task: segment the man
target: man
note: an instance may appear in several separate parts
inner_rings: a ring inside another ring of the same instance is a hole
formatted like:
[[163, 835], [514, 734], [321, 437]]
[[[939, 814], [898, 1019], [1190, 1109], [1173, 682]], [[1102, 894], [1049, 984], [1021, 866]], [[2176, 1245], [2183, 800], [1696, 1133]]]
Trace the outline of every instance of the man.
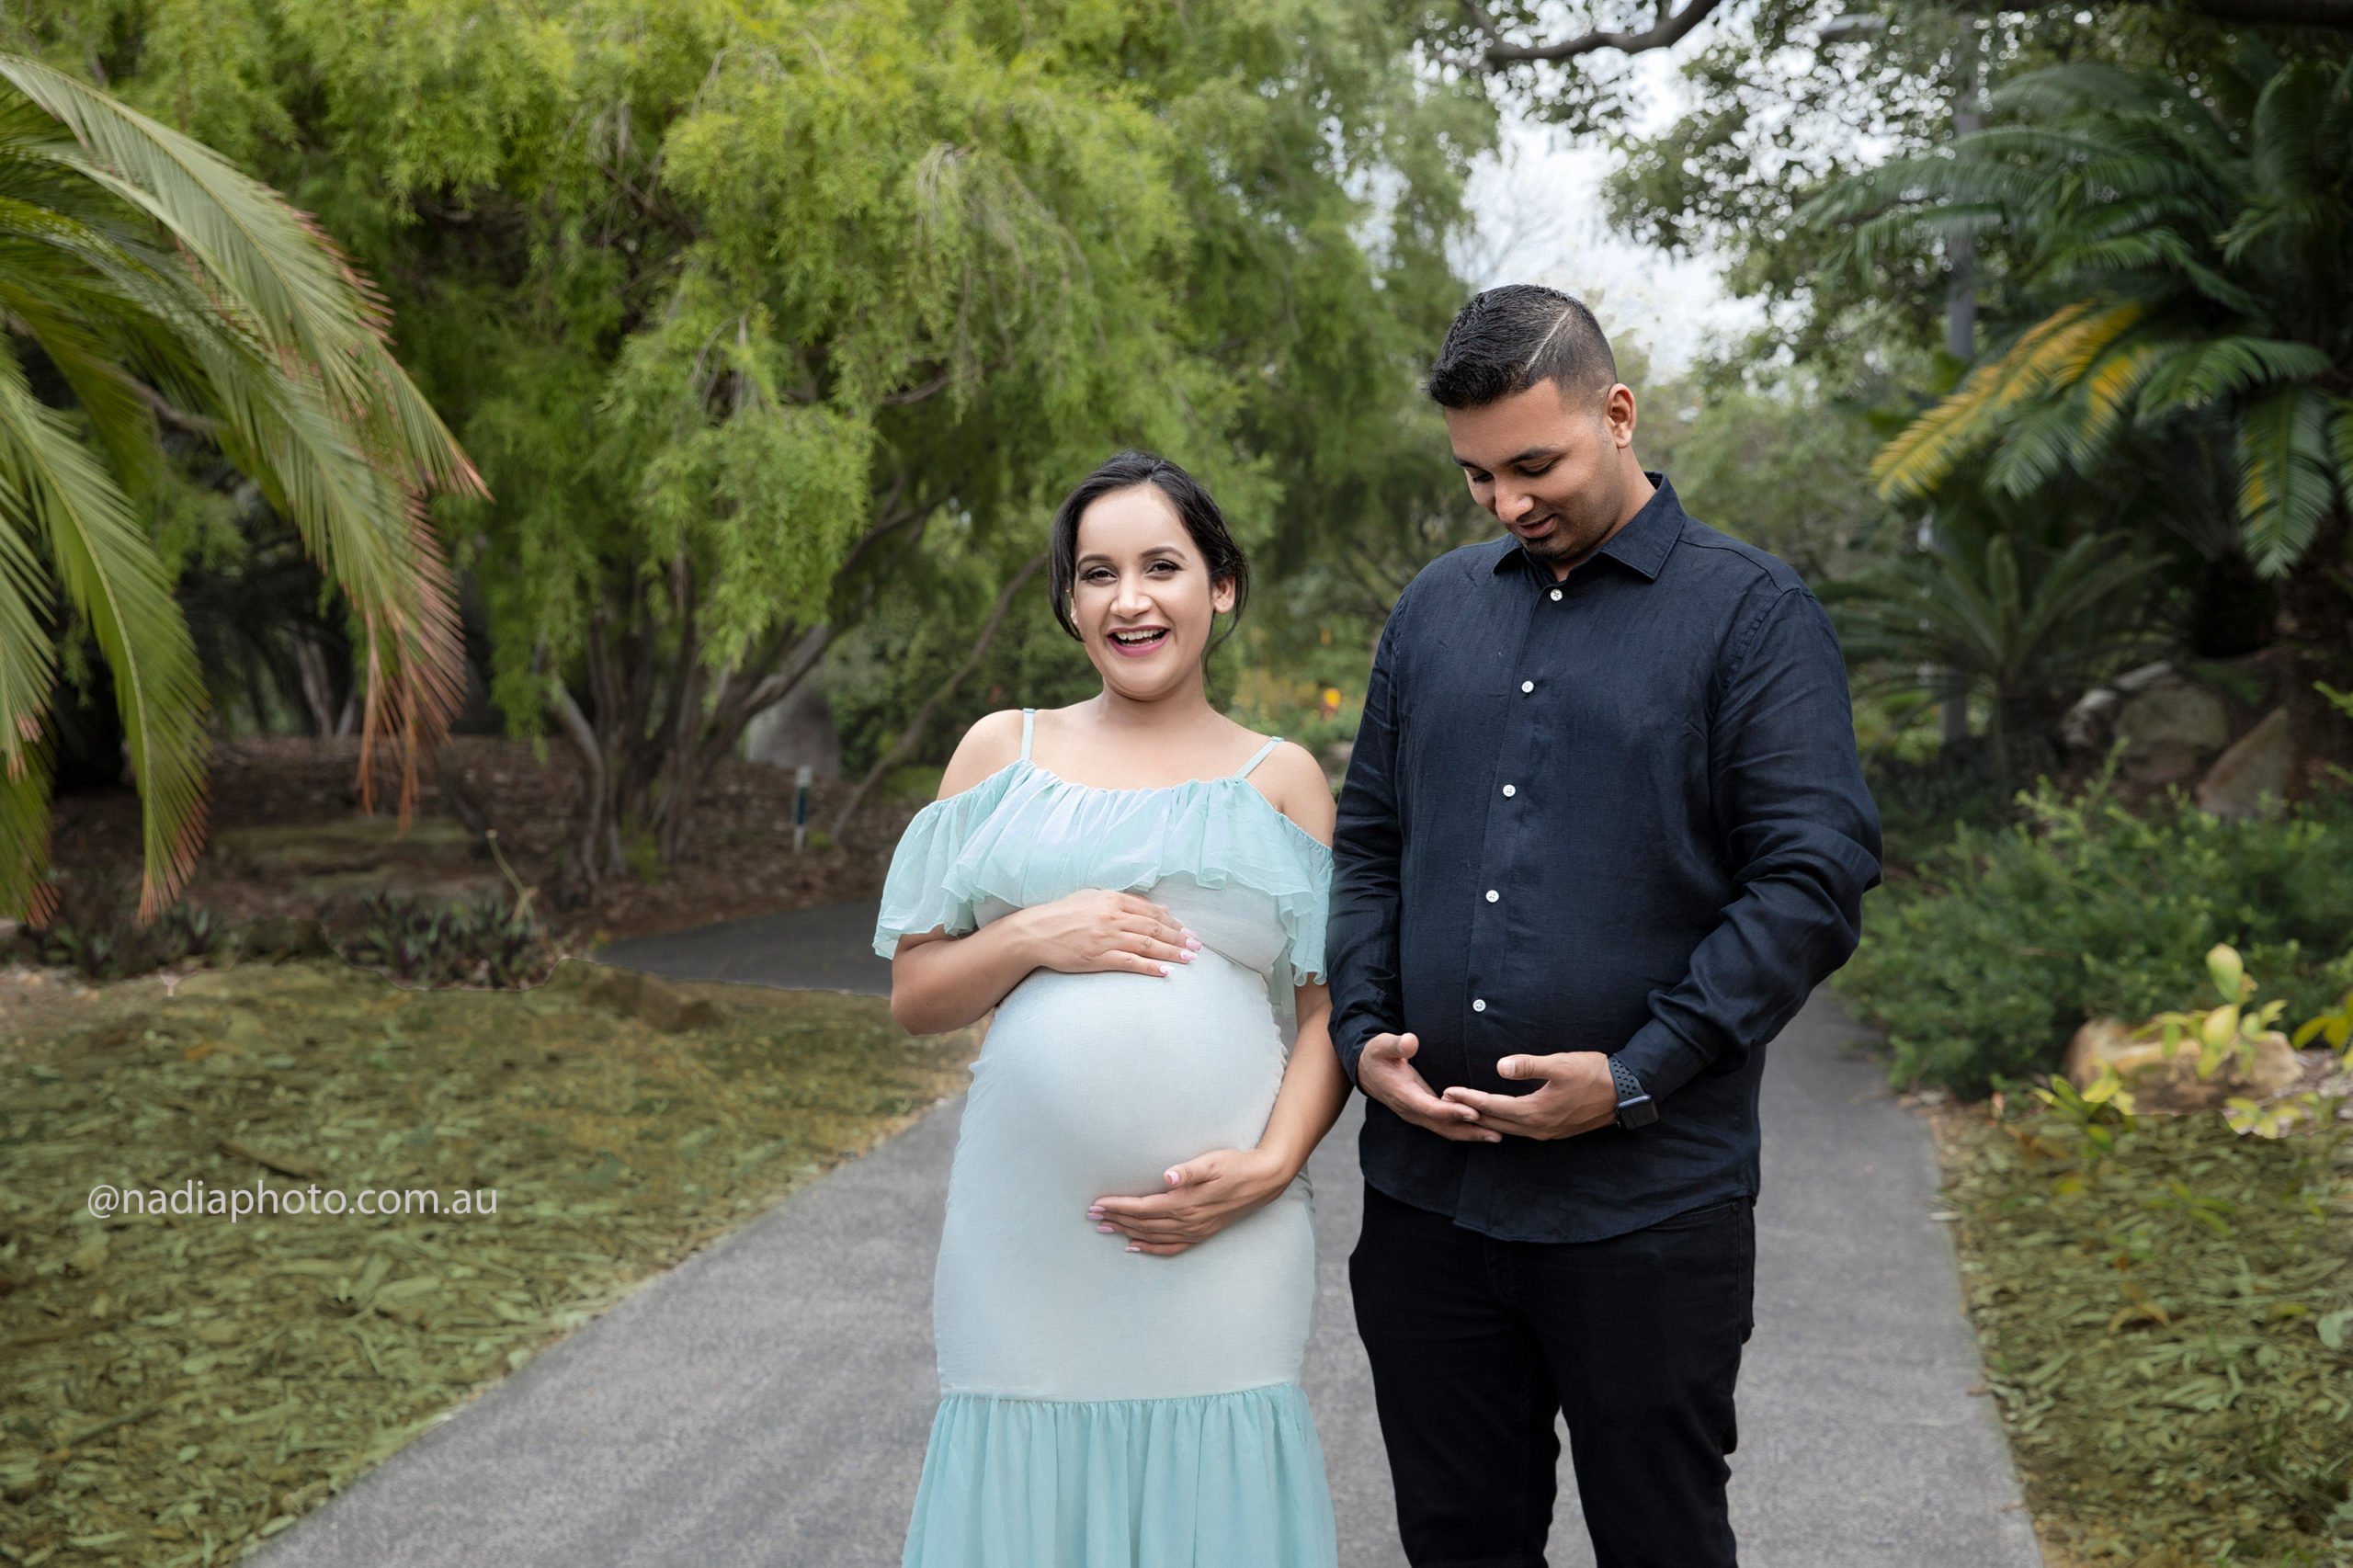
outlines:
[[1471, 492], [1509, 531], [1427, 567], [1401, 597], [1381, 637], [1338, 814], [1332, 905], [1334, 1040], [1370, 1102], [1361, 1142], [1367, 1214], [1350, 1270], [1409, 1559], [1418, 1568], [1540, 1568], [1555, 1494], [1555, 1413], [1564, 1415], [1588, 1528], [1601, 1568], [1731, 1568], [1736, 1559], [1725, 1498], [1737, 1365], [1751, 1325], [1758, 1088], [1766, 1045], [1858, 943], [1861, 895], [1879, 880], [1880, 826], [1858, 765], [1843, 664], [1825, 613], [1790, 567], [1686, 516], [1668, 483], [1635, 460], [1636, 405], [1589, 311], [1551, 289], [1515, 285], [1480, 294], [1452, 323], [1429, 379]]

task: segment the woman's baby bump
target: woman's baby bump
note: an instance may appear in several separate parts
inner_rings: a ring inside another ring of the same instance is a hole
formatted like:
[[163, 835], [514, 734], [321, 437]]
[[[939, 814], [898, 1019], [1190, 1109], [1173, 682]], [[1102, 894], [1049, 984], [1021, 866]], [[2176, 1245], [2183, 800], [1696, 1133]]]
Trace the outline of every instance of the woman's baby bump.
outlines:
[[1217, 1147], [1249, 1147], [1257, 1141], [1280, 1085], [1285, 1056], [1261, 976], [1207, 949], [1165, 979], [1130, 974], [1035, 971], [1005, 999], [991, 1024], [975, 1074], [968, 1120], [978, 1118], [991, 1141], [1007, 1137], [1027, 1144], [1022, 1157], [1062, 1172], [1085, 1200], [1119, 1191], [1158, 1191], [1165, 1166]]

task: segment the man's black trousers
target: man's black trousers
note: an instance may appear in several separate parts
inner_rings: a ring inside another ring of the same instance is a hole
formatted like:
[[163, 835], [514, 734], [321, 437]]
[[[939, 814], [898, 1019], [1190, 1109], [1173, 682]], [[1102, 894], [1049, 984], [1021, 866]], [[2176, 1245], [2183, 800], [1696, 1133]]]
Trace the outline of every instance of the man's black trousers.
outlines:
[[1688, 1211], [1636, 1233], [1588, 1244], [1500, 1242], [1367, 1187], [1362, 1234], [1349, 1262], [1357, 1320], [1370, 1358], [1406, 1555], [1415, 1568], [1541, 1568], [1556, 1492], [1555, 1412], [1564, 1415], [1581, 1499], [1599, 1568], [1734, 1568], [1735, 1551], [1726, 1507], [1727, 1455], [1735, 1448], [1734, 1382], [1752, 1320], [1755, 1245], [1751, 1199], [1741, 1198]]

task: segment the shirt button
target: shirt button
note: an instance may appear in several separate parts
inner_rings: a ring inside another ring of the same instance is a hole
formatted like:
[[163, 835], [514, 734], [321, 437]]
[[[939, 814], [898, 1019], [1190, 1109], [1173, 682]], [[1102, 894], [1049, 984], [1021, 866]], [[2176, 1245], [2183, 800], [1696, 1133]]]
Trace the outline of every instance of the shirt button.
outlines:
[[1507, 784], [1502, 787], [1502, 794], [1507, 798], [1512, 797], [1516, 794], [1516, 786]]
[[1472, 1006], [1474, 1012], [1483, 1012], [1487, 1006], [1483, 999], [1473, 999]]
[[1486, 892], [1485, 898], [1488, 903], [1493, 903], [1499, 901], [1499, 891], [1491, 889]]
[[1524, 694], [1532, 692], [1534, 688], [1534, 684], [1532, 680], [1527, 680], [1522, 683], [1521, 689]]
[[1550, 591], [1549, 597], [1554, 601], [1558, 601], [1563, 597], [1562, 590], [1557, 587]]

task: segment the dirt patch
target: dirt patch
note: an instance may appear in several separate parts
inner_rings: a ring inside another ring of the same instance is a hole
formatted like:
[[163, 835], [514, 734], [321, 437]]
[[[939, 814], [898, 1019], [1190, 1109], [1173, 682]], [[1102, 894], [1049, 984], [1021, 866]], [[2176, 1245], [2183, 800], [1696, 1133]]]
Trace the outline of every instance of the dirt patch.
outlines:
[[[837, 844], [793, 855], [791, 775], [768, 766], [731, 759], [714, 770], [697, 805], [695, 837], [678, 864], [606, 882], [588, 903], [566, 910], [550, 902], [576, 788], [576, 767], [569, 754], [551, 747], [542, 760], [529, 743], [464, 736], [449, 743], [460, 778], [480, 802], [518, 878], [540, 890], [537, 903], [573, 946], [680, 929], [709, 922], [878, 895], [895, 841], [920, 801], [871, 801]], [[451, 898], [507, 886], [504, 872], [470, 841], [435, 781], [424, 783], [416, 822], [405, 835], [392, 832], [397, 777], [380, 769], [375, 817], [358, 813], [357, 739], [259, 738], [220, 744], [212, 760], [208, 850], [186, 897], [230, 923], [313, 915], [327, 898], [376, 890]], [[128, 873], [139, 855], [139, 804], [125, 790], [65, 796], [56, 802], [53, 859], [67, 873]], [[835, 779], [813, 785], [809, 818], [813, 829], [825, 827], [853, 786]]]

